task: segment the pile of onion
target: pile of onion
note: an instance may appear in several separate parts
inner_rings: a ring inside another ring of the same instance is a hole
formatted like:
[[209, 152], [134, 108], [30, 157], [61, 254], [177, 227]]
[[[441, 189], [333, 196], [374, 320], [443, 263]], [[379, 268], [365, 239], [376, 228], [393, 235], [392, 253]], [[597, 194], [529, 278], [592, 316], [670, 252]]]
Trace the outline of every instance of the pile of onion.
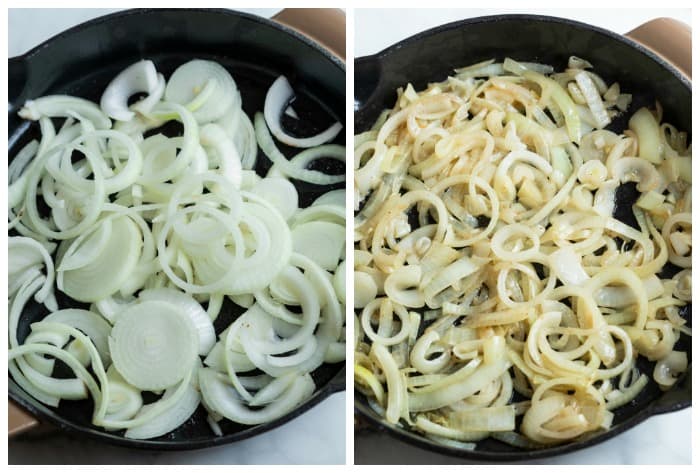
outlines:
[[[295, 180], [325, 185], [344, 182], [344, 175], [331, 175], [307, 168], [313, 160], [327, 158], [344, 161], [344, 147], [329, 143], [343, 127], [338, 123], [316, 137], [291, 137], [281, 126], [281, 117], [293, 97], [293, 89], [282, 76], [269, 89], [264, 109], [253, 124], [242, 108], [242, 97], [230, 72], [216, 62], [196, 59], [179, 66], [167, 81], [151, 60], [141, 60], [122, 71], [106, 88], [99, 105], [81, 98], [57, 95], [28, 100], [18, 115], [39, 123], [42, 139], [28, 143], [10, 163], [9, 258], [9, 372], [18, 385], [37, 400], [54, 408], [63, 400], [94, 399], [93, 424], [138, 439], [157, 438], [179, 427], [202, 405], [214, 432], [221, 436], [220, 419], [247, 425], [266, 423], [285, 415], [310, 397], [316, 388], [311, 373], [322, 364], [345, 360], [344, 190], [328, 190], [307, 207], [301, 209]], [[46, 316], [34, 323], [24, 341], [18, 338], [18, 325], [30, 298], [47, 308]], [[213, 327], [227, 298], [244, 313], [219, 334]], [[265, 177], [255, 171], [259, 146], [274, 165]], [[287, 145], [304, 149], [288, 160], [278, 149], [270, 133]], [[160, 127], [174, 120], [181, 125], [181, 135], [168, 137]], [[69, 368], [71, 377], [58, 376], [56, 359]], [[158, 400], [144, 404], [144, 393], [156, 393]], [[137, 94], [141, 98], [129, 106], [129, 99]]]

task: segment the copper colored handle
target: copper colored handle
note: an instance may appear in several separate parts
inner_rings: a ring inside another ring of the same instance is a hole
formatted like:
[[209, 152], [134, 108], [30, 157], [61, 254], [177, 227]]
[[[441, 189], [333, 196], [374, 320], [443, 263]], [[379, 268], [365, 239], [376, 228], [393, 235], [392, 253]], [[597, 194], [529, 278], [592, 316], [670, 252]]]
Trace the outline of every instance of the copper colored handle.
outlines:
[[38, 426], [39, 425], [39, 421], [31, 416], [13, 402], [8, 400], [8, 436], [13, 437]]
[[273, 20], [292, 28], [320, 44], [344, 61], [346, 55], [345, 51], [346, 39], [346, 21], [345, 14], [341, 9], [321, 8], [289, 8], [283, 10], [271, 18]]
[[641, 25], [626, 34], [626, 36], [638, 42], [671, 63], [690, 79], [692, 75], [692, 30], [687, 24], [671, 18], [657, 18]]

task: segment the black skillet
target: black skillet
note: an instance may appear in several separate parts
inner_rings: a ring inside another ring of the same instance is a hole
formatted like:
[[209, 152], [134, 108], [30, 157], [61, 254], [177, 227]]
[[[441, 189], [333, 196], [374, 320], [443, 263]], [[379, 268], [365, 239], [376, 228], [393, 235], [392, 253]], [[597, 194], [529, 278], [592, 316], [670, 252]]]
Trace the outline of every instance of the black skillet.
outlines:
[[[297, 31], [279, 23], [247, 14], [225, 10], [148, 9], [126, 11], [102, 17], [77, 26], [43, 43], [26, 54], [9, 60], [9, 156], [13, 157], [26, 142], [38, 136], [37, 124], [21, 120], [16, 113], [27, 99], [58, 93], [70, 94], [97, 101], [108, 82], [122, 69], [141, 58], [152, 59], [167, 78], [177, 66], [193, 58], [213, 59], [228, 68], [241, 90], [244, 110], [251, 116], [262, 109], [267, 89], [278, 75], [285, 74], [298, 94], [293, 105], [301, 121], [288, 120], [284, 125], [293, 133], [306, 137], [325, 129], [332, 121], [345, 119], [345, 65], [341, 59]], [[223, 420], [220, 424], [224, 436], [214, 436], [206, 421], [206, 413], [202, 407], [180, 428], [162, 437], [143, 441], [123, 438], [121, 432], [109, 433], [90, 424], [93, 401], [62, 401], [57, 409], [47, 407], [33, 399], [9, 378], [9, 397], [32, 415], [51, 423], [67, 433], [84, 435], [110, 443], [132, 447], [159, 449], [191, 449], [219, 445], [244, 439], [272, 429], [300, 415], [332, 394], [345, 389], [345, 363], [323, 365], [312, 373], [317, 389], [313, 397], [285, 416], [270, 423], [250, 427]], [[26, 337], [30, 324], [46, 315], [46, 308], [30, 303], [21, 317], [18, 333], [20, 342]], [[296, 182], [301, 206], [307, 206], [317, 197], [331, 188]], [[244, 309], [228, 303], [215, 323], [217, 334], [230, 324]], [[270, 165], [260, 153], [257, 170], [263, 173]], [[320, 11], [321, 18], [338, 20], [338, 12]], [[61, 307], [81, 305], [64, 297], [58, 301]], [[330, 173], [345, 172], [342, 168], [322, 163]], [[308, 20], [315, 13], [307, 11], [300, 14]], [[341, 14], [342, 30], [335, 32], [344, 36], [344, 18]], [[293, 149], [280, 147], [289, 157]], [[295, 12], [283, 18], [291, 23]], [[335, 141], [344, 144], [344, 132]]]
[[[557, 70], [564, 70], [570, 55], [586, 58], [609, 84], [618, 80], [624, 92], [632, 93], [634, 98], [629, 110], [633, 111], [644, 105], [653, 107], [656, 98], [663, 106], [665, 120], [683, 130], [691, 131], [691, 84], [688, 78], [659, 56], [634, 41], [602, 29], [570, 20], [532, 15], [501, 15], [464, 20], [434, 28], [404, 40], [375, 55], [355, 59], [355, 134], [369, 129], [381, 111], [394, 105], [396, 98], [396, 89], [410, 82], [419, 91], [430, 82], [442, 81], [457, 68], [492, 58], [501, 60], [505, 57], [550, 64]], [[492, 439], [481, 440], [473, 451], [443, 445], [403, 428], [388, 424], [370, 408], [364, 395], [355, 390], [355, 410], [369, 425], [407, 442], [432, 451], [470, 459], [493, 461], [511, 461], [547, 457], [586, 448], [615, 436], [654, 415], [683, 409], [691, 405], [691, 378], [690, 373], [670, 391], [662, 392], [652, 381], [633, 402], [616, 410], [612, 429], [571, 443], [537, 450], [523, 450]], [[633, 187], [624, 185], [617, 191], [615, 216], [629, 224], [635, 225], [630, 206], [638, 196]], [[609, 128], [617, 132], [623, 131], [629, 117], [628, 113], [616, 119]], [[683, 336], [676, 346], [676, 350], [690, 351], [690, 337]], [[649, 375], [653, 369], [653, 364], [639, 360], [640, 368]], [[664, 270], [667, 277], [679, 269], [667, 266]], [[683, 311], [683, 316], [690, 322], [690, 304]]]

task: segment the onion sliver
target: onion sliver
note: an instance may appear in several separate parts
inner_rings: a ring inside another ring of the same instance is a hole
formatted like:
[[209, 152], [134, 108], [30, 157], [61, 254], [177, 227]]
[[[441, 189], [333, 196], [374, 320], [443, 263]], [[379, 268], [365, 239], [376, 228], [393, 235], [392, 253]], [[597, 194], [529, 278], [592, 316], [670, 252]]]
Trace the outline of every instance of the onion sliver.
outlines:
[[112, 220], [112, 231], [108, 242], [101, 253], [89, 263], [78, 269], [60, 272], [63, 282], [63, 291], [71, 297], [82, 302], [95, 302], [108, 297], [117, 292], [136, 267], [143, 245], [140, 231], [136, 224], [126, 216], [118, 216]]
[[10, 280], [12, 280], [13, 270], [21, 271], [41, 261], [45, 265], [46, 273], [46, 278], [40, 290], [35, 295], [35, 300], [40, 303], [44, 302], [52, 293], [55, 274], [53, 261], [44, 246], [32, 238], [16, 236], [8, 238], [8, 254], [10, 273]]
[[[155, 418], [138, 426], [130, 428], [125, 433], [125, 438], [142, 439], [147, 439], [161, 436], [177, 428], [190, 418], [200, 403], [200, 394], [189, 382], [183, 394], [173, 405]], [[147, 413], [152, 407], [152, 405], [144, 405], [133, 420], [138, 422], [139, 418], [139, 414]], [[164, 399], [170, 396], [174, 395], [174, 389], [170, 388], [164, 395]]]
[[116, 380], [110, 371], [115, 372], [112, 365], [108, 371], [108, 404], [105, 418], [112, 421], [122, 421], [132, 418], [139, 410], [143, 404], [143, 400], [140, 391], [129, 384], [117, 373], [119, 380]]
[[[322, 185], [326, 185], [344, 181], [345, 179], [344, 175], [329, 175], [319, 171], [302, 168], [291, 163], [279, 150], [275, 144], [266, 124], [265, 119], [261, 113], [256, 113], [254, 120], [255, 133], [259, 145], [263, 152], [270, 160], [274, 165], [278, 167], [282, 174], [296, 179], [315, 184]], [[315, 159], [323, 157], [323, 155], [318, 155], [313, 157]]]
[[140, 92], [145, 92], [150, 93], [156, 90], [158, 83], [158, 73], [152, 61], [148, 60], [141, 60], [128, 67], [118, 74], [109, 84], [103, 93], [100, 103], [101, 108], [109, 117], [122, 121], [130, 121], [134, 116], [134, 112], [130, 111], [128, 107], [128, 99], [133, 95]]
[[176, 158], [167, 166], [160, 168], [153, 167], [148, 168], [145, 162], [143, 171], [139, 177], [137, 182], [146, 186], [155, 184], [165, 182], [179, 176], [190, 164], [194, 158], [199, 145], [198, 135], [199, 131], [198, 125], [193, 115], [184, 107], [176, 103], [162, 102], [153, 113], [156, 116], [162, 116], [166, 119], [178, 119], [182, 124], [184, 129], [182, 139], [182, 144], [181, 149]]
[[[26, 214], [32, 229], [44, 237], [62, 240], [76, 237], [91, 226], [98, 218], [106, 197], [105, 186], [105, 180], [99, 164], [100, 157], [96, 155], [83, 146], [75, 145], [64, 149], [55, 149], [37, 158], [37, 167], [32, 169], [28, 177], [25, 201]], [[90, 196], [90, 202], [88, 210], [82, 210], [82, 220], [68, 229], [60, 231], [54, 231], [40, 215], [36, 200], [38, 192], [39, 183], [46, 165], [49, 160], [56, 157], [62, 153], [70, 153], [74, 149], [80, 151], [86, 156], [94, 175], [94, 180]]]
[[346, 204], [346, 193], [345, 189], [336, 189], [327, 192], [318, 197], [312, 204], [312, 206], [323, 205], [333, 205], [344, 208]]
[[[293, 325], [289, 328], [294, 330], [292, 334], [280, 333], [280, 329], [276, 330], [284, 339], [270, 338], [264, 323], [269, 314], [261, 313], [258, 307], [254, 306], [247, 312], [251, 322], [240, 328], [242, 334], [249, 330], [253, 332], [257, 332], [258, 338], [252, 335], [249, 339], [242, 342], [250, 358], [252, 350], [261, 353], [272, 355], [278, 355], [304, 346], [314, 333], [320, 317], [320, 304], [316, 297], [317, 293], [306, 275], [294, 267], [286, 267], [279, 276], [284, 283], [288, 284], [299, 300], [302, 310], [302, 314], [300, 326]], [[245, 345], [249, 340], [255, 345]], [[259, 312], [254, 314], [256, 307]]]
[[240, 188], [242, 179], [242, 172], [241, 159], [237, 150], [233, 142], [221, 127], [215, 124], [207, 124], [200, 129], [200, 143], [207, 149], [214, 151], [219, 164], [220, 173], [228, 179], [232, 183], [235, 188]]
[[48, 322], [61, 323], [78, 329], [88, 336], [97, 350], [104, 366], [108, 366], [111, 362], [111, 357], [109, 352], [108, 339], [109, 334], [112, 328], [107, 321], [97, 314], [86, 310], [78, 309], [63, 309], [50, 314], [43, 319], [43, 322]]
[[264, 109], [264, 114], [265, 120], [272, 134], [280, 141], [290, 146], [304, 148], [318, 146], [334, 139], [343, 127], [338, 121], [324, 131], [312, 137], [300, 138], [290, 136], [283, 129], [281, 124], [282, 116], [290, 101], [294, 96], [294, 92], [285, 76], [279, 76], [269, 89], [266, 95]]
[[57, 270], [61, 272], [71, 270], [80, 269], [94, 261], [104, 250], [110, 239], [112, 232], [112, 219], [104, 219], [97, 227], [94, 231], [83, 234], [71, 242], [70, 246], [66, 249], [61, 258]]
[[192, 103], [210, 82], [213, 88], [207, 99], [193, 111], [193, 115], [199, 124], [214, 121], [222, 117], [229, 107], [235, 104], [240, 98], [236, 84], [228, 71], [216, 62], [204, 60], [194, 59], [180, 66], [174, 71], [167, 83], [165, 91], [165, 100], [185, 105]]
[[216, 372], [210, 369], [204, 368], [199, 371], [200, 388], [205, 402], [211, 409], [232, 421], [246, 425], [253, 425], [267, 422], [278, 418], [291, 411], [311, 395], [315, 389], [315, 385], [310, 375], [306, 374], [298, 377], [279, 397], [261, 409], [253, 410], [244, 405], [235, 389], [229, 384], [220, 379]]
[[240, 267], [241, 272], [232, 279], [227, 286], [227, 293], [234, 294], [252, 293], [269, 285], [276, 275], [288, 264], [292, 251], [292, 242], [289, 230], [281, 215], [269, 204], [257, 198], [257, 202], [248, 202], [244, 204], [244, 219], [246, 214], [252, 219], [256, 219], [265, 227], [271, 238], [269, 248], [264, 254], [258, 255], [257, 252], [252, 256], [243, 260]]
[[103, 299], [101, 299], [95, 302], [95, 308], [100, 314], [112, 324], [115, 322], [116, 318], [129, 304], [136, 299], [132, 296], [127, 298], [123, 298], [117, 294]]
[[342, 304], [346, 304], [346, 261], [342, 261], [338, 266], [334, 273], [333, 282], [333, 286], [335, 290], [337, 298]]
[[[304, 150], [293, 157], [288, 161], [291, 165], [300, 169], [305, 169], [313, 162], [318, 159], [326, 158], [338, 161], [344, 165], [346, 161], [346, 151], [344, 146], [332, 144], [318, 146]], [[344, 180], [344, 174], [329, 176], [332, 181], [341, 182]]]
[[[74, 139], [70, 146], [76, 146], [81, 143], [86, 145], [99, 139], [108, 139], [114, 155], [116, 142], [126, 151], [128, 156], [126, 166], [119, 163], [114, 166], [120, 171], [114, 174], [112, 169], [107, 169], [104, 158], [100, 158], [97, 162], [103, 165], [105, 176], [104, 184], [106, 193], [110, 194], [118, 192], [136, 182], [142, 170], [143, 158], [140, 149], [129, 136], [121, 132], [113, 130], [95, 130]], [[80, 191], [87, 192], [92, 190], [93, 182], [80, 176], [71, 163], [71, 154], [64, 152], [58, 169], [53, 168], [48, 162], [46, 170], [58, 181]], [[122, 161], [113, 155], [112, 161]], [[112, 175], [108, 177], [107, 171]]]
[[[51, 344], [57, 347], [63, 347], [68, 341], [69, 337], [62, 334], [58, 334], [54, 332], [39, 332], [33, 331], [28, 334], [23, 343], [46, 343]], [[52, 374], [55, 364], [55, 360], [43, 357], [42, 355], [34, 354], [29, 354], [24, 357], [27, 362], [27, 364], [37, 371], [47, 376]]]
[[345, 228], [339, 225], [326, 222], [319, 221], [304, 223], [293, 228], [291, 233], [293, 242], [294, 251], [310, 258], [325, 270], [332, 271], [336, 268], [342, 255], [345, 244]]
[[52, 118], [57, 117], [71, 117], [76, 113], [88, 120], [98, 129], [107, 129], [111, 127], [111, 121], [100, 109], [95, 103], [87, 100], [75, 97], [63, 95], [52, 95], [43, 97], [33, 100], [28, 100], [19, 112], [19, 116], [26, 119], [35, 121], [44, 116]]
[[274, 177], [269, 177], [260, 180], [252, 187], [251, 192], [264, 199], [275, 207], [280, 213], [285, 220], [289, 220], [298, 209], [298, 192], [292, 183], [286, 179]]
[[151, 89], [148, 96], [133, 104], [130, 108], [142, 114], [148, 114], [163, 97], [165, 91], [166, 83], [164, 76], [158, 72], [157, 76], [157, 80], [155, 88]]
[[183, 379], [192, 368], [197, 358], [198, 342], [197, 332], [192, 321], [181, 307], [161, 301], [145, 301], [130, 306], [117, 319], [109, 339], [110, 349], [116, 369], [131, 384], [142, 390], [153, 391], [161, 390], [174, 385]]

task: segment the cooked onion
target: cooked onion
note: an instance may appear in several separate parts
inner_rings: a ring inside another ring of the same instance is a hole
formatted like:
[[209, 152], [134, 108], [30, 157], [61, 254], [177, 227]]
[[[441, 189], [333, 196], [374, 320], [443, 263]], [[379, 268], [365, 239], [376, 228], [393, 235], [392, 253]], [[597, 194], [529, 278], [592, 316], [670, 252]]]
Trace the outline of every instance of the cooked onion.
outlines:
[[[691, 298], [692, 206], [687, 136], [659, 120], [662, 112], [641, 108], [629, 119], [629, 129], [620, 135], [604, 129], [631, 101], [617, 83], [609, 87], [586, 60], [571, 56], [568, 70], [556, 73], [551, 66], [505, 59], [502, 64], [492, 60], [455, 70], [457, 74], [417, 92], [410, 83], [399, 90], [396, 105], [382, 114], [372, 129], [355, 136], [355, 259], [354, 263], [355, 351], [355, 384], [376, 412], [389, 422], [461, 448], [490, 436], [523, 449], [575, 441], [612, 426], [615, 409], [634, 401], [649, 380], [635, 368], [638, 356], [656, 362], [654, 380], [664, 389], [671, 388], [688, 369], [686, 353], [673, 350], [677, 340], [691, 332], [678, 310]], [[636, 226], [615, 219], [617, 188], [632, 181], [642, 194], [632, 208]], [[660, 275], [667, 262], [686, 269], [670, 280]], [[512, 402], [514, 391], [528, 400]]]

